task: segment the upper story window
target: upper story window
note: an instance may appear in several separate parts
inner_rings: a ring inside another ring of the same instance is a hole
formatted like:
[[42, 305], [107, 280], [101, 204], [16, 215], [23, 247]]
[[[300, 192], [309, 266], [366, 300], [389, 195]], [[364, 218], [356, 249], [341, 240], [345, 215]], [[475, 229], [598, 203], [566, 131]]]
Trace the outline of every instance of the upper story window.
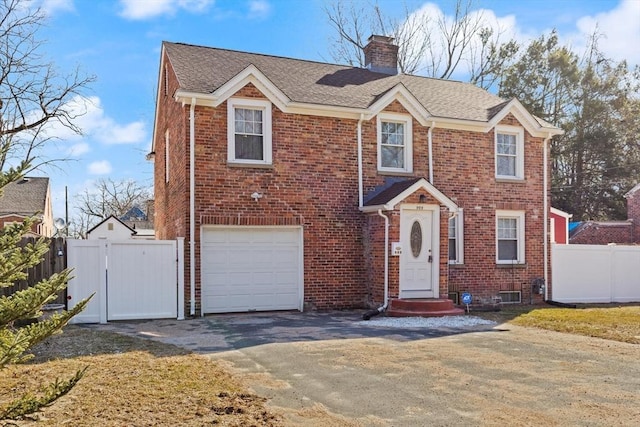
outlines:
[[524, 132], [522, 128], [511, 126], [496, 126], [495, 133], [495, 158], [496, 178], [521, 180], [524, 179]]
[[456, 215], [449, 219], [448, 228], [448, 258], [450, 264], [464, 264], [463, 255], [463, 213], [461, 209]]
[[386, 113], [380, 113], [377, 118], [378, 161], [378, 171], [401, 172], [412, 172], [412, 120], [410, 116]]
[[250, 99], [231, 99], [227, 101], [228, 109], [228, 162], [232, 163], [252, 165], [270, 165], [272, 161], [271, 118], [271, 103], [267, 101]]
[[521, 211], [496, 211], [496, 262], [499, 264], [523, 264], [525, 261], [524, 247], [525, 249], [525, 214]]

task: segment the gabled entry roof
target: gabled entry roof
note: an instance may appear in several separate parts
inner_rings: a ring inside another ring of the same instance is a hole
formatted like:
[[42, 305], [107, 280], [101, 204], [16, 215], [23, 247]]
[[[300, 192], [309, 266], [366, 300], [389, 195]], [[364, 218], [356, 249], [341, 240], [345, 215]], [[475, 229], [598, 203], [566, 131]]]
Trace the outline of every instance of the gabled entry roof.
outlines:
[[391, 183], [387, 187], [364, 202], [361, 210], [364, 212], [374, 212], [380, 210], [394, 210], [397, 205], [409, 196], [419, 190], [425, 190], [430, 194], [439, 202], [453, 212], [458, 211], [458, 206], [450, 199], [441, 192], [424, 178], [415, 178]]

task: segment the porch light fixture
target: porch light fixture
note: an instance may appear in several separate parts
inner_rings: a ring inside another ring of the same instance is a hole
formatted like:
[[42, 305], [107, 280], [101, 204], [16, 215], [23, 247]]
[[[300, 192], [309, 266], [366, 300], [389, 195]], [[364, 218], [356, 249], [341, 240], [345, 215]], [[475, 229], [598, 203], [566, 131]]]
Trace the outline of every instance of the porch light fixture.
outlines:
[[255, 192], [251, 194], [251, 198], [256, 202], [263, 197], [263, 194], [258, 192]]

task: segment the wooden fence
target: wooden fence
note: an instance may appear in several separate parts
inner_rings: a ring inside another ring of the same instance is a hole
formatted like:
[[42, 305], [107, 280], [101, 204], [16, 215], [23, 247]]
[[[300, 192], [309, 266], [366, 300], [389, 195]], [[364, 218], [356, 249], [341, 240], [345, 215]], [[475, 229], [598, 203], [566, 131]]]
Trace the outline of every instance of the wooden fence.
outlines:
[[[54, 273], [60, 272], [66, 268], [66, 243], [63, 237], [49, 239], [50, 249], [44, 256], [43, 260], [40, 264], [28, 270], [28, 278], [17, 283], [13, 286], [5, 288], [0, 288], [0, 295], [8, 296], [19, 290], [25, 289], [36, 284], [42, 280], [49, 277]], [[50, 303], [66, 304], [66, 291], [63, 291], [55, 301], [51, 301]], [[21, 245], [23, 246], [29, 243], [34, 243], [37, 239], [33, 237], [29, 237], [22, 240]]]

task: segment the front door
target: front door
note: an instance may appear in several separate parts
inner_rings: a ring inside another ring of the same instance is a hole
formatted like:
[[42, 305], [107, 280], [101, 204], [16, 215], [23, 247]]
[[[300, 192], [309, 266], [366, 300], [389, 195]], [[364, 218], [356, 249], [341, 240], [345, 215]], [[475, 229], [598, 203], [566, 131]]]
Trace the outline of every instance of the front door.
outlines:
[[414, 205], [401, 208], [400, 241], [402, 250], [400, 257], [400, 298], [406, 299], [411, 298], [438, 298], [439, 294], [438, 283], [438, 266], [439, 252], [438, 248], [439, 236], [439, 228], [433, 225], [439, 224], [439, 207], [428, 205]]

